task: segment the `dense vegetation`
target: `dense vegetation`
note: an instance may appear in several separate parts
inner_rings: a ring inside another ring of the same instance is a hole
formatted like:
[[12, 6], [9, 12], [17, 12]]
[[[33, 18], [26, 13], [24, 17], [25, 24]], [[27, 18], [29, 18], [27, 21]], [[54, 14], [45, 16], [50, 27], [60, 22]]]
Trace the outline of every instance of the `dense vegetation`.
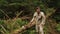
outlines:
[[[43, 11], [47, 17], [45, 26], [44, 31], [45, 34], [60, 34], [60, 0], [0, 0], [0, 34], [13, 34], [11, 32], [15, 31], [16, 30], [21, 28], [21, 26], [26, 25], [28, 24], [32, 17], [34, 12], [35, 12], [35, 8], [38, 6], [40, 6], [42, 12]], [[35, 32], [35, 26], [33, 26], [33, 27], [26, 30], [20, 33], [23, 34], [35, 34], [36, 30]]]

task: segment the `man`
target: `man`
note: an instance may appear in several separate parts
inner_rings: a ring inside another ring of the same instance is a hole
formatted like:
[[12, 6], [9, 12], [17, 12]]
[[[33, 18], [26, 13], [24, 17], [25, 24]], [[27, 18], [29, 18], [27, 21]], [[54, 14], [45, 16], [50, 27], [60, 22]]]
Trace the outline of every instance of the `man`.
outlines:
[[37, 7], [36, 11], [33, 16], [33, 19], [31, 21], [32, 23], [34, 19], [35, 20], [36, 26], [36, 32], [38, 33], [39, 31], [39, 34], [44, 34], [43, 29], [43, 25], [44, 27], [46, 16], [45, 18], [44, 12], [41, 12], [40, 7]]

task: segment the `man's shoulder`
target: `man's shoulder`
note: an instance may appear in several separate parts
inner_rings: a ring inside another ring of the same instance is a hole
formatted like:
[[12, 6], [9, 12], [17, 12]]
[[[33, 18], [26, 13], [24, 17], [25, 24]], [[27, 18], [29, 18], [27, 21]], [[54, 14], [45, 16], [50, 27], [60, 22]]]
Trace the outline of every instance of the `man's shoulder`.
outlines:
[[35, 17], [37, 14], [37, 12], [35, 12], [34, 15]]
[[39, 12], [42, 14], [44, 14], [44, 12]]
[[37, 12], [33, 13], [36, 14], [37, 14]]
[[[44, 14], [45, 13], [41, 11], [40, 14]], [[37, 12], [33, 13], [36, 14], [37, 14]]]

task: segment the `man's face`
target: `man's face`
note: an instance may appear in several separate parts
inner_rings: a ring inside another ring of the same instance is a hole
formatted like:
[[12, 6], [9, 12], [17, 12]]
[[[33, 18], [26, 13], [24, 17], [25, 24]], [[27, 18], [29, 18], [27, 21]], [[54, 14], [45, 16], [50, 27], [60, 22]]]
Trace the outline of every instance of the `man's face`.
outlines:
[[39, 12], [40, 12], [40, 8], [38, 7], [36, 11]]

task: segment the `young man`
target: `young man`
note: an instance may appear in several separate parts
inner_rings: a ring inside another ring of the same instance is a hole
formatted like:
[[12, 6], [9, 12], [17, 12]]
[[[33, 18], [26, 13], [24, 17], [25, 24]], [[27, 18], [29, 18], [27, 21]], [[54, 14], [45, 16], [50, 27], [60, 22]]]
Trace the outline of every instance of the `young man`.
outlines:
[[44, 12], [41, 12], [40, 7], [37, 7], [36, 11], [33, 16], [33, 20], [32, 18], [31, 23], [34, 19], [35, 20], [36, 26], [36, 32], [38, 33], [39, 31], [39, 34], [44, 34], [43, 29], [43, 25], [44, 27], [46, 16], [45, 18]]

